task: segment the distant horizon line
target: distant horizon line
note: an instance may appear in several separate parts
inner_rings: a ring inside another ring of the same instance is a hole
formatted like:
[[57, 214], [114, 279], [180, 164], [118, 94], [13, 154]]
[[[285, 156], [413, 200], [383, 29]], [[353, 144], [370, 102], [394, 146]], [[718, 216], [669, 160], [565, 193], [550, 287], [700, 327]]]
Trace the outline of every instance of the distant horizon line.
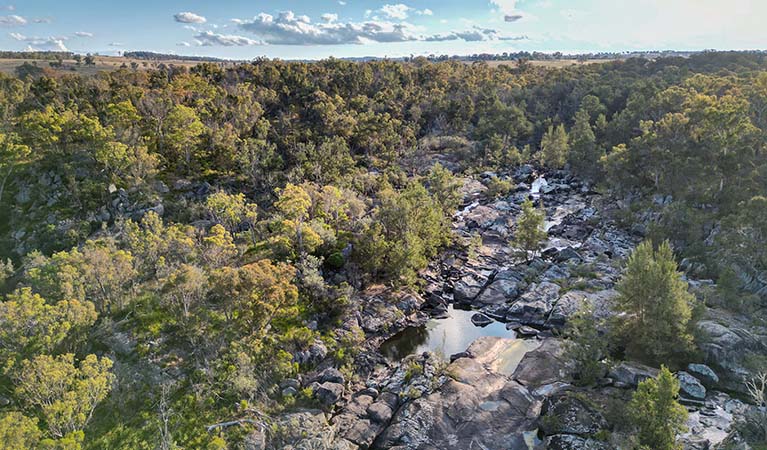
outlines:
[[508, 52], [487, 52], [467, 54], [428, 54], [413, 54], [405, 56], [332, 56], [317, 58], [290, 58], [270, 57], [265, 55], [255, 56], [249, 59], [239, 59], [202, 55], [167, 53], [153, 51], [139, 50], [121, 51], [111, 54], [106, 52], [54, 51], [50, 50], [42, 51], [26, 51], [0, 50], [0, 54], [30, 55], [29, 54], [94, 56], [105, 57], [143, 59], [149, 61], [160, 61], [173, 59], [204, 62], [251, 62], [257, 60], [308, 61], [321, 61], [330, 59], [364, 61], [379, 60], [410, 60], [419, 58], [447, 60], [478, 59], [490, 57], [502, 57], [512, 59], [518, 59], [527, 55], [533, 55], [557, 56], [551, 59], [576, 59], [596, 56], [600, 59], [610, 59], [609, 56], [624, 57], [656, 55], [665, 56], [681, 56], [704, 53], [743, 53], [750, 54], [767, 53], [767, 49], [712, 49], [698, 50], [653, 49], [639, 50], [605, 51], [573, 52], [557, 50], [550, 51], [544, 50], [524, 50]]

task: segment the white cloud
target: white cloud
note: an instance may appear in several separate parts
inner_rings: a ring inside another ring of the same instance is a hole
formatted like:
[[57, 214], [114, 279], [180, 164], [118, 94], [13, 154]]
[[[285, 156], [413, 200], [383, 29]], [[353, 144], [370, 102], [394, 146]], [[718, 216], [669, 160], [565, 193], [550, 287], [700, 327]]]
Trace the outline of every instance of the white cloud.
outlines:
[[347, 2], [343, 0], [339, 0], [338, 3], [339, 5], [344, 6], [348, 3]]
[[419, 40], [413, 25], [406, 23], [394, 23], [386, 21], [367, 21], [362, 23], [346, 22], [330, 22], [313, 24], [307, 16], [297, 16], [291, 11], [281, 12], [277, 17], [264, 13], [260, 14], [249, 20], [234, 20], [240, 28], [257, 36], [266, 43], [276, 45], [321, 45], [360, 44], [368, 42], [402, 42]]
[[321, 16], [321, 19], [326, 22], [331, 23], [329, 22], [334, 22], [338, 20], [338, 14], [326, 13]]
[[78, 37], [84, 37], [89, 38], [94, 36], [94, 34], [90, 32], [87, 32], [79, 31], [74, 33], [74, 35]]
[[513, 14], [516, 10], [516, 6], [517, 0], [489, 0], [498, 10], [500, 12], [504, 14]]
[[422, 15], [431, 16], [433, 15], [433, 11], [431, 9], [425, 8], [425, 9], [417, 11], [417, 14]]
[[211, 31], [203, 31], [194, 36], [199, 46], [225, 46], [229, 47], [234, 46], [240, 46], [261, 45], [262, 42], [241, 36], [233, 35], [227, 35], [215, 33]]
[[[407, 22], [396, 22], [377, 20], [370, 20], [361, 23], [351, 22], [326, 21], [314, 24], [307, 16], [296, 16], [292, 11], [286, 11], [275, 17], [264, 12], [249, 20], [233, 20], [241, 29], [257, 36], [264, 44], [279, 45], [332, 45], [429, 41], [428, 42], [459, 40], [470, 42], [485, 41], [519, 40], [525, 37], [506, 36], [493, 29], [477, 27], [462, 31], [454, 31], [447, 34], [435, 35], [422, 35], [419, 28]], [[199, 34], [196, 39], [201, 40]]]
[[28, 51], [68, 51], [65, 42], [69, 38], [65, 36], [55, 37], [54, 36], [45, 38], [41, 37], [27, 36], [20, 33], [13, 32], [8, 34], [14, 40], [27, 43], [28, 45], [26, 49]]
[[4, 26], [9, 27], [26, 25], [28, 22], [26, 18], [16, 15], [9, 15], [7, 16], [0, 16], [0, 26]]
[[175, 21], [181, 23], [189, 23], [202, 24], [207, 22], [206, 18], [200, 15], [190, 12], [181, 12], [174, 15]]
[[120, 42], [113, 42], [109, 43], [109, 46], [114, 47], [120, 47], [124, 46], [124, 44]]
[[517, 0], [489, 0], [496, 8], [499, 13], [503, 15], [504, 21], [509, 22], [516, 22], [526, 17], [522, 12], [517, 9]]
[[25, 50], [28, 51], [60, 51], [64, 52], [69, 51], [64, 42], [66, 38], [59, 38], [53, 37], [47, 38], [27, 37], [19, 34], [12, 35], [13, 38], [20, 41], [24, 41], [28, 43], [28, 45]]
[[582, 10], [574, 9], [564, 9], [560, 11], [560, 15], [569, 21], [580, 20], [589, 14], [587, 12]]
[[407, 19], [409, 11], [413, 9], [408, 6], [400, 3], [401, 4], [387, 4], [380, 8], [379, 12], [386, 17], [391, 19], [395, 19], [402, 20]]
[[527, 40], [528, 36], [510, 36], [502, 35], [498, 30], [476, 26], [470, 29], [462, 31], [454, 31], [447, 34], [441, 34], [426, 37], [424, 40], [430, 42], [438, 42], [462, 40], [468, 42], [504, 41], [514, 41]]
[[178, 43], [175, 45], [182, 47], [191, 47], [191, 44], [189, 42], [183, 41]]

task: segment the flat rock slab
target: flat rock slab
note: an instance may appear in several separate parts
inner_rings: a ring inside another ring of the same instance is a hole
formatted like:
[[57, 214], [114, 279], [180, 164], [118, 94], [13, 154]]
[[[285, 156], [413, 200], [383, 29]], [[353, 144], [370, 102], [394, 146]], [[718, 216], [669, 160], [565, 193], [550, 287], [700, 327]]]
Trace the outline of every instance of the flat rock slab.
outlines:
[[572, 368], [566, 355], [564, 345], [560, 340], [553, 338], [549, 338], [544, 340], [540, 347], [528, 353], [524, 356], [513, 374], [512, 378], [528, 388], [529, 389], [534, 389], [540, 386], [553, 383], [562, 380], [567, 379]]

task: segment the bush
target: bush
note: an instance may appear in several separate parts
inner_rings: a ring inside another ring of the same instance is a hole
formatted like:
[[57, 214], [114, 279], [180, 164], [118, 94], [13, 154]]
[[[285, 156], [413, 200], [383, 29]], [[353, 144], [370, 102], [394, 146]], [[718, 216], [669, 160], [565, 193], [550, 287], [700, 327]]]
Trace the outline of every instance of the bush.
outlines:
[[487, 184], [487, 191], [484, 193], [487, 197], [492, 199], [508, 195], [512, 188], [513, 187], [511, 182], [507, 180], [503, 180], [496, 177], [492, 177]]
[[607, 353], [607, 341], [599, 333], [597, 327], [598, 323], [590, 307], [585, 305], [567, 322], [566, 335], [569, 339], [569, 353], [575, 362], [578, 385], [592, 385], [596, 380], [604, 375], [605, 369], [602, 359]]
[[677, 435], [686, 431], [687, 412], [686, 408], [678, 403], [679, 382], [666, 367], [662, 366], [659, 375], [653, 379], [648, 379], [640, 383], [629, 404], [630, 414], [637, 428], [639, 444], [655, 450], [675, 450], [683, 448], [677, 442]]
[[619, 295], [616, 301], [618, 310], [626, 313], [620, 327], [620, 332], [625, 338], [627, 354], [651, 363], [662, 363], [672, 361], [692, 350], [693, 338], [689, 331], [689, 325], [692, 315], [691, 305], [695, 299], [687, 290], [687, 283], [680, 277], [670, 244], [666, 240], [655, 250], [650, 242], [644, 242], [637, 247], [630, 257], [625, 271], [617, 286]]

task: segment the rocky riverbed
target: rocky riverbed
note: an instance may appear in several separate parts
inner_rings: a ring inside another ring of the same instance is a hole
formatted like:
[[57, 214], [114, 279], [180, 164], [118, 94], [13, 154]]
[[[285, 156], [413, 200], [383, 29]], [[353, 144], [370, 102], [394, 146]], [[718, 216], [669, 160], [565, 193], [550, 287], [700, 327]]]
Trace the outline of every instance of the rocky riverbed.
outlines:
[[[573, 386], [571, 361], [560, 333], [570, 317], [584, 304], [590, 304], [597, 318], [612, 316], [611, 303], [624, 260], [641, 239], [641, 226], [627, 232], [611, 219], [618, 206], [563, 172], [546, 174], [545, 180], [526, 165], [507, 176], [515, 187], [508, 195], [493, 199], [486, 197], [483, 181], [497, 174], [487, 174], [463, 180], [464, 207], [454, 216], [454, 233], [464, 240], [479, 234], [483, 242], [470, 259], [465, 248], [450, 249], [423, 271], [423, 289], [419, 292], [395, 292], [377, 285], [358, 295], [356, 312], [342, 326], [346, 333], [365, 333], [365, 346], [356, 362], [354, 379], [346, 379], [337, 369], [325, 368], [294, 387], [311, 386], [324, 409], [293, 412], [280, 417], [281, 424], [311, 423], [312, 434], [296, 437], [292, 448], [379, 449], [616, 449], [610, 407], [628, 401], [638, 382], [655, 374], [657, 369], [625, 361], [607, 371], [594, 388]], [[767, 354], [767, 330], [764, 323], [718, 310], [707, 310], [698, 326], [701, 330], [700, 361], [677, 373], [682, 385], [682, 401], [690, 410], [689, 433], [682, 438], [686, 449], [712, 449], [724, 441], [738, 442], [732, 425], [751, 408], [739, 399], [750, 358]], [[548, 239], [540, 255], [526, 261], [510, 243], [521, 204], [528, 196], [545, 205]], [[689, 279], [691, 291], [702, 293], [711, 282]], [[322, 349], [309, 350], [304, 357], [322, 359]]]

